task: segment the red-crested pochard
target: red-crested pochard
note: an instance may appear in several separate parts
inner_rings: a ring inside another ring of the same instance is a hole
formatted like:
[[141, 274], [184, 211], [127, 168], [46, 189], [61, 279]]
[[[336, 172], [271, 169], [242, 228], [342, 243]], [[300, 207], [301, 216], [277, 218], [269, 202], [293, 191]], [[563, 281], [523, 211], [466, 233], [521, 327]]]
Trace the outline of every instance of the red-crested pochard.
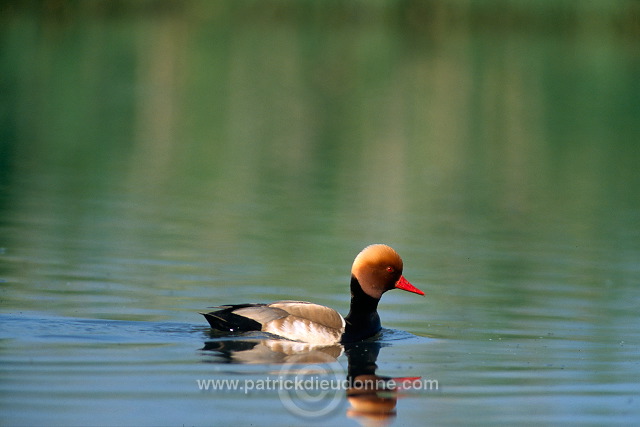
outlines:
[[375, 244], [367, 247], [358, 254], [354, 261], [351, 272], [351, 301], [349, 314], [344, 318], [336, 311], [328, 307], [301, 301], [279, 301], [268, 304], [244, 304], [219, 306], [220, 310], [207, 313], [202, 313], [213, 329], [224, 331], [262, 331], [291, 340], [321, 345], [327, 345], [360, 341], [376, 335], [382, 328], [377, 310], [378, 303], [384, 292], [395, 288], [423, 295], [422, 291], [410, 284], [402, 275], [403, 261], [396, 251], [387, 245]]

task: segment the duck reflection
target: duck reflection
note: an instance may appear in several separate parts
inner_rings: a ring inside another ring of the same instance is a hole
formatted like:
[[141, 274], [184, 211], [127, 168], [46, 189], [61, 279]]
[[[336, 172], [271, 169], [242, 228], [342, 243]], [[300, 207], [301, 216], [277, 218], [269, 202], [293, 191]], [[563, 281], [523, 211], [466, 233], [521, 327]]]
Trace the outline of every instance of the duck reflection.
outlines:
[[340, 345], [324, 346], [313, 346], [305, 343], [275, 339], [263, 339], [255, 338], [248, 340], [218, 340], [206, 342], [202, 350], [215, 354], [219, 360], [216, 362], [229, 363], [252, 364], [287, 364], [291, 363], [300, 364], [335, 362], [342, 353], [344, 348]]
[[376, 374], [377, 367], [376, 362], [380, 351], [383, 346], [380, 342], [361, 342], [349, 345], [345, 350], [348, 362], [348, 371], [347, 378], [350, 385], [346, 393], [350, 407], [347, 411], [347, 416], [358, 420], [364, 426], [386, 426], [396, 417], [396, 406], [401, 384], [407, 381], [413, 381], [421, 377], [408, 377], [396, 378], [381, 376]]
[[347, 358], [348, 365], [345, 383], [347, 401], [350, 406], [347, 410], [347, 416], [366, 426], [386, 426], [395, 418], [399, 384], [408, 379], [412, 380], [420, 377], [393, 378], [376, 375], [377, 359], [384, 344], [376, 341], [368, 341], [350, 344], [326, 346], [314, 346], [304, 343], [260, 337], [249, 339], [222, 339], [212, 334], [212, 340], [206, 342], [202, 350], [217, 358], [212, 362], [221, 363], [258, 364], [295, 364], [303, 372], [305, 364], [337, 362], [338, 357], [345, 353]]

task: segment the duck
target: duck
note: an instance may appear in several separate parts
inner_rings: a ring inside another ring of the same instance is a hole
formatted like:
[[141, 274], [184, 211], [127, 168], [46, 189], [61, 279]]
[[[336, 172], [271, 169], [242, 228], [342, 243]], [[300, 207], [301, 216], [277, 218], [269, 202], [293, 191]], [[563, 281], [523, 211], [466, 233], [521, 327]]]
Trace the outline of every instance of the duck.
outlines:
[[321, 346], [325, 346], [363, 341], [376, 336], [382, 329], [377, 307], [383, 293], [393, 289], [398, 289], [425, 296], [424, 292], [411, 284], [403, 275], [403, 262], [399, 254], [390, 246], [383, 244], [373, 244], [366, 247], [355, 257], [351, 270], [350, 289], [351, 293], [350, 310], [346, 317], [329, 307], [305, 301], [283, 300], [270, 303], [249, 303], [211, 307], [219, 310], [202, 314], [214, 330], [225, 332], [243, 332], [260, 331], [283, 339]]

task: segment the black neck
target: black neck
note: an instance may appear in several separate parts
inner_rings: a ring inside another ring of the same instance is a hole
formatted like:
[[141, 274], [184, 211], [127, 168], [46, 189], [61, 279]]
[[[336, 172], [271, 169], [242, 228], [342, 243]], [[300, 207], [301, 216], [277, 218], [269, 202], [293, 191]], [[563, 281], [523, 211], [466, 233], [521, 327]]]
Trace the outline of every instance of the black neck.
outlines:
[[379, 332], [381, 328], [377, 308], [379, 300], [370, 296], [365, 293], [356, 277], [352, 275], [350, 284], [351, 290], [351, 298], [350, 311], [345, 319], [346, 323], [345, 330], [342, 341], [347, 342], [359, 341], [370, 337]]

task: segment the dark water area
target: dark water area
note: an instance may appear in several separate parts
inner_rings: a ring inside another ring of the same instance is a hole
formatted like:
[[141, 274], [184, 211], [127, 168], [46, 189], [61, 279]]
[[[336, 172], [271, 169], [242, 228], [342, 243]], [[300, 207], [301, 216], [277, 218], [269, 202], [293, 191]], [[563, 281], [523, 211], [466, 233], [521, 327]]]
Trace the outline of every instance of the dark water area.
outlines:
[[[402, 1], [374, 2], [238, 1], [93, 1], [3, 2], [0, 11], [0, 425], [558, 425], [633, 425], [639, 423], [640, 192], [640, 3], [633, 1]], [[265, 336], [214, 336], [199, 313], [219, 304], [301, 299], [349, 312], [349, 269], [356, 254], [370, 243], [389, 243], [403, 256], [405, 276], [427, 296], [387, 292], [378, 307], [385, 333], [376, 341], [352, 348], [312, 349], [283, 344]], [[324, 379], [358, 377], [434, 380], [438, 388], [381, 388], [373, 395], [357, 396], [353, 389], [326, 391], [315, 386], [296, 395], [255, 386], [265, 380], [303, 375]], [[202, 389], [207, 380], [237, 380], [246, 388]], [[361, 411], [373, 401], [378, 412]]]

